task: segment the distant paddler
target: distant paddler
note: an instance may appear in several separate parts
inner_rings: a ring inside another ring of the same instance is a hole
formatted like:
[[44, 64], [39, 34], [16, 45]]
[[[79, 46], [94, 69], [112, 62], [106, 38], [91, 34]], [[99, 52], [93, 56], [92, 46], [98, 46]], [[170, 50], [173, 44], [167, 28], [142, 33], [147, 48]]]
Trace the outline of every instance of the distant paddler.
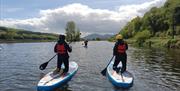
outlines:
[[83, 47], [87, 47], [88, 43], [88, 40], [85, 40], [84, 42], [85, 46]]

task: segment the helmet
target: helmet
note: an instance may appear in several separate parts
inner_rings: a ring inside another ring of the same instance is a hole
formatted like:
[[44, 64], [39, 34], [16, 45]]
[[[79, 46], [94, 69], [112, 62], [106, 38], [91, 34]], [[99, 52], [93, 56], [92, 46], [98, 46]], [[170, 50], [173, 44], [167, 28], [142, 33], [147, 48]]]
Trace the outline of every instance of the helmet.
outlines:
[[117, 40], [123, 39], [123, 36], [120, 34], [119, 33], [116, 37]]

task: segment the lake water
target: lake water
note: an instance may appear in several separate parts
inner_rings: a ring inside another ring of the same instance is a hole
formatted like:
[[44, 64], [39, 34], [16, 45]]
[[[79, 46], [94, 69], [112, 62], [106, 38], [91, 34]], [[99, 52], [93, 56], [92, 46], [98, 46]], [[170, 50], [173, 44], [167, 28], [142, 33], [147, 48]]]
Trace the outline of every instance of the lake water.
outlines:
[[[70, 61], [74, 61], [78, 63], [79, 69], [77, 73], [68, 84], [61, 88], [56, 89], [56, 91], [180, 91], [180, 50], [156, 49], [143, 48], [139, 48], [129, 47], [129, 50], [127, 51], [128, 57], [127, 70], [134, 75], [134, 84], [132, 88], [126, 89], [116, 88], [109, 82], [107, 78], [103, 77], [100, 73], [107, 65], [112, 56], [112, 51], [114, 44], [109, 42], [103, 41], [98, 42], [94, 41], [94, 42], [90, 41], [88, 44], [88, 48], [84, 48], [81, 42], [73, 43], [71, 44], [73, 51], [70, 55]], [[53, 56], [56, 54], [52, 51], [56, 42], [47, 42], [45, 43], [20, 43], [0, 44], [0, 87], [0, 91], [36, 91], [37, 87], [36, 87], [38, 82], [42, 76], [55, 68], [56, 64], [56, 58], [52, 60], [44, 71], [39, 70], [39, 65], [49, 60]]]

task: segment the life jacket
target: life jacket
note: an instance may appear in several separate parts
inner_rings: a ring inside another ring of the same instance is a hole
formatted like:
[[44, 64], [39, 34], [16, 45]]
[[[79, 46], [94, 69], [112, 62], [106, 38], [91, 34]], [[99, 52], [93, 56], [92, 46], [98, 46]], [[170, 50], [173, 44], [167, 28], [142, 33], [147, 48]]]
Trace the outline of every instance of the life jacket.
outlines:
[[57, 53], [61, 54], [65, 54], [67, 52], [65, 48], [64, 44], [58, 44], [57, 47]]
[[123, 54], [121, 53], [125, 53], [126, 49], [126, 46], [124, 42], [121, 46], [120, 43], [117, 48], [119, 50], [116, 52]]

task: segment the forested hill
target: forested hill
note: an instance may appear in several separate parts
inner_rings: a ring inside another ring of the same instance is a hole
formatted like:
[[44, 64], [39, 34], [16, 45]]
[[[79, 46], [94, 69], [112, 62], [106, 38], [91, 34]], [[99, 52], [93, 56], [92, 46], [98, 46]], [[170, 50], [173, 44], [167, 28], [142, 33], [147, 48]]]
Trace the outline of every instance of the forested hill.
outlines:
[[7, 40], [56, 40], [58, 39], [58, 35], [56, 34], [47, 33], [35, 32], [25, 30], [21, 29], [19, 29], [4, 27], [0, 26], [0, 40], [6, 41]]
[[174, 38], [174, 36], [179, 37], [180, 33], [180, 0], [167, 0], [163, 7], [158, 8], [154, 7], [142, 17], [137, 17], [133, 19], [133, 20], [128, 23], [127, 24], [123, 29], [121, 29], [120, 33], [126, 38], [132, 38], [148, 39], [153, 37], [170, 38]]

